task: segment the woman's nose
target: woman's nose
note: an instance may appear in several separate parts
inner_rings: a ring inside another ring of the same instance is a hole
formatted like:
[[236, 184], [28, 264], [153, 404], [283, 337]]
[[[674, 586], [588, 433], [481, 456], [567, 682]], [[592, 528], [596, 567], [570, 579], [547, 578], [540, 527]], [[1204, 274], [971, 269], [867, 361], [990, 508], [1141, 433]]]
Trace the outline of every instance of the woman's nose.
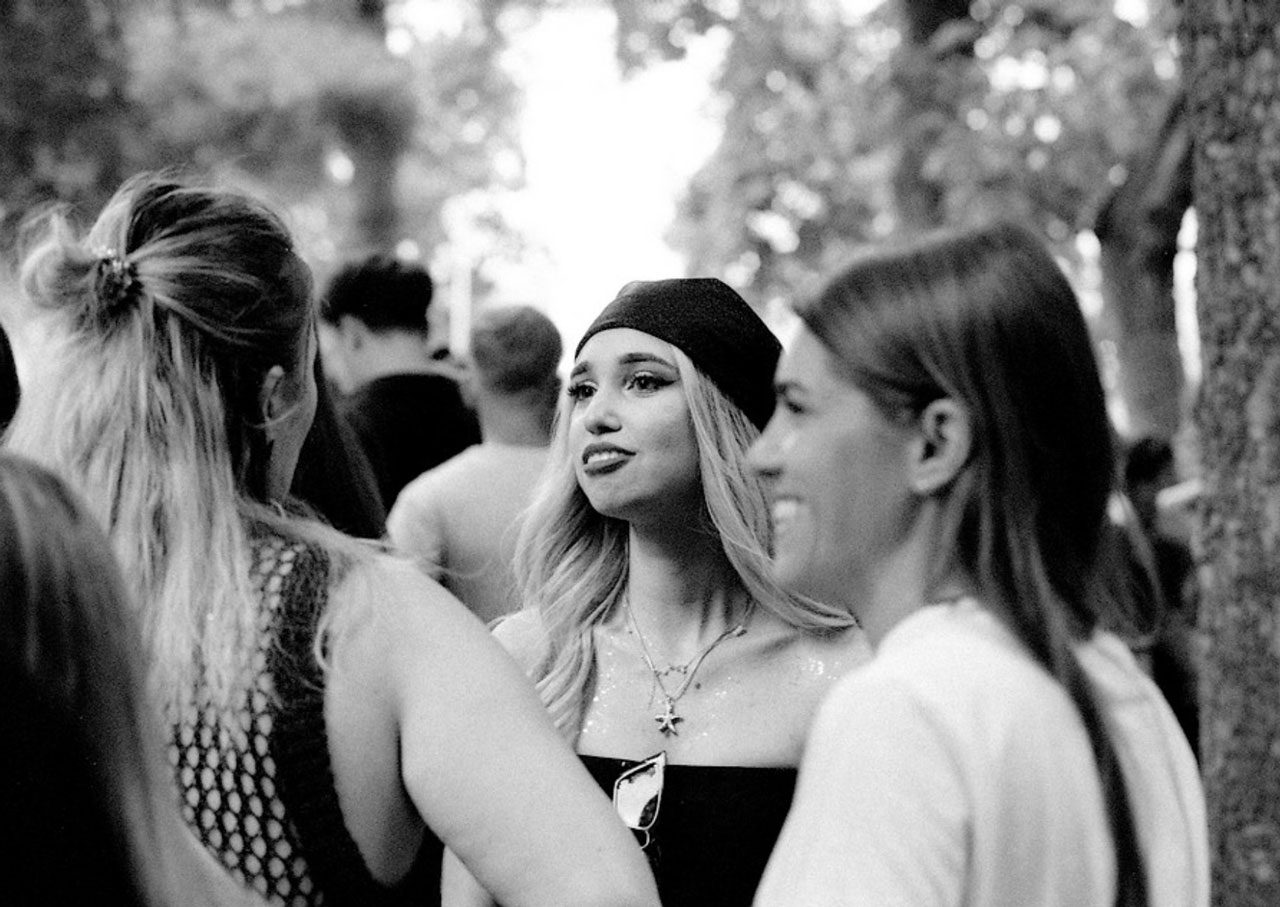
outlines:
[[620, 426], [616, 405], [616, 399], [608, 390], [600, 388], [588, 400], [585, 411], [583, 415], [584, 425], [589, 432], [595, 434], [617, 430]]
[[778, 430], [776, 426], [777, 420], [776, 415], [766, 425], [761, 433], [751, 445], [747, 453], [747, 464], [759, 477], [767, 479], [776, 475], [779, 471], [777, 456], [778, 449], [775, 436]]

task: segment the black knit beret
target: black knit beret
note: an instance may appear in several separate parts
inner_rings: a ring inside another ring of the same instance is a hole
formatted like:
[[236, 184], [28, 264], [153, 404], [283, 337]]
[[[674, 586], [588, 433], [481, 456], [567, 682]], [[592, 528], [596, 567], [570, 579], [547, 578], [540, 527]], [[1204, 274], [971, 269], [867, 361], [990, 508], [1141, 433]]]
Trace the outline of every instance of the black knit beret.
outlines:
[[587, 329], [575, 350], [575, 359], [591, 336], [608, 329], [629, 328], [654, 336], [679, 348], [761, 430], [772, 415], [774, 403], [773, 377], [781, 352], [781, 344], [750, 306], [729, 286], [716, 278], [680, 278], [654, 281], [636, 281], [626, 284]]

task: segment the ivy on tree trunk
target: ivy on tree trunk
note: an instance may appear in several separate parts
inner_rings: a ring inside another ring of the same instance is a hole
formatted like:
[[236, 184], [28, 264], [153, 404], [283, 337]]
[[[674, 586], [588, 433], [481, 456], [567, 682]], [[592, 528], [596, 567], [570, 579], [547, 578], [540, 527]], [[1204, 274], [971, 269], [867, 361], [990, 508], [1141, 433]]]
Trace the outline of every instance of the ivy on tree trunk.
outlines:
[[1208, 644], [1202, 692], [1202, 752], [1208, 808], [1214, 905], [1280, 905], [1280, 24], [1279, 0], [1186, 0], [1183, 23], [1188, 109], [1194, 145], [1194, 201], [1199, 221], [1197, 285], [1204, 374], [1194, 416], [1203, 456], [1204, 493], [1197, 535], [1202, 587], [1200, 623]]

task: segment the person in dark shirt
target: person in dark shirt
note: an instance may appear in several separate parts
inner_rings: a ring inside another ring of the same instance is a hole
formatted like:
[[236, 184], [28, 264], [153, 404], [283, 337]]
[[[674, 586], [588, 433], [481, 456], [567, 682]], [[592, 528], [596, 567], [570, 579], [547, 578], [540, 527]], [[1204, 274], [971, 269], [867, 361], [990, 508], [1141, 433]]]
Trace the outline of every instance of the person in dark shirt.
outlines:
[[384, 255], [375, 255], [343, 267], [330, 281], [321, 309], [331, 342], [328, 351], [347, 394], [338, 407], [355, 432], [374, 470], [384, 507], [389, 510], [403, 486], [419, 475], [481, 440], [477, 419], [465, 403], [455, 380], [430, 354], [426, 314], [433, 294], [433, 282], [423, 266]]
[[1188, 544], [1163, 528], [1157, 501], [1158, 492], [1177, 483], [1174, 452], [1167, 440], [1142, 436], [1125, 451], [1124, 472], [1125, 491], [1134, 509], [1138, 529], [1147, 545], [1159, 597], [1160, 615], [1151, 655], [1151, 674], [1170, 704], [1194, 751], [1199, 754], [1199, 669], [1194, 638], [1198, 607], [1193, 555]]
[[339, 531], [361, 538], [378, 539], [385, 535], [387, 515], [372, 467], [353, 428], [338, 412], [335, 396], [318, 356], [315, 367], [317, 391], [316, 417], [304, 441], [291, 491]]

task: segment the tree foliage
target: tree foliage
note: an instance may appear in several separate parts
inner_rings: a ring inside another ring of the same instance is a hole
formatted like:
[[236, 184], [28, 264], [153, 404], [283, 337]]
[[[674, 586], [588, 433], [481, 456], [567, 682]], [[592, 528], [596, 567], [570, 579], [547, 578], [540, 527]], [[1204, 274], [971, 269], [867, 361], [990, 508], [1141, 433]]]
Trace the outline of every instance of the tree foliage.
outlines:
[[197, 7], [179, 19], [162, 12], [138, 12], [127, 35], [133, 64], [130, 86], [133, 99], [151, 118], [151, 150], [155, 161], [212, 170], [231, 166], [271, 183], [310, 189], [323, 181], [325, 151], [334, 143], [373, 141], [404, 148], [416, 115], [407, 64], [384, 53], [379, 39], [340, 22], [304, 15], [237, 16]]
[[[1164, 14], [1138, 26], [1117, 17], [1111, 0], [978, 0], [974, 3], [895, 0], [857, 18], [838, 0], [609, 0], [618, 17], [616, 56], [625, 71], [681, 56], [696, 37], [716, 30], [729, 38], [714, 97], [725, 126], [721, 145], [691, 182], [669, 237], [697, 272], [722, 274], [754, 299], [792, 296], [837, 265], [857, 243], [904, 228], [1002, 213], [1030, 220], [1069, 251], [1072, 234], [1092, 222], [1092, 209], [1123, 174], [1123, 163], [1157, 127], [1177, 73]], [[366, 245], [408, 236], [428, 250], [446, 238], [441, 214], [452, 199], [473, 199], [522, 179], [517, 130], [518, 92], [501, 65], [504, 15], [554, 6], [558, 0], [484, 0], [453, 4], [462, 26], [417, 39], [397, 57], [373, 23], [382, 8], [394, 22], [399, 3], [349, 0], [73, 0], [53, 6], [10, 0], [0, 4], [6, 27], [0, 117], [7, 117], [0, 203], [16, 211], [40, 195], [96, 200], [131, 169], [178, 164], [248, 180], [299, 207], [302, 230], [322, 258], [341, 258]], [[482, 232], [507, 246], [511, 237], [496, 206], [479, 200], [466, 205]], [[372, 170], [384, 173], [376, 186], [360, 182]]]
[[115, 184], [128, 168], [137, 143], [129, 128], [140, 117], [124, 97], [128, 63], [119, 28], [117, 3], [76, 0], [50, 5], [29, 0], [0, 1], [0, 232], [0, 247], [10, 245], [13, 225], [32, 204], [57, 199], [94, 205], [104, 199], [104, 187]]
[[515, 119], [519, 94], [497, 61], [504, 47], [494, 19], [503, 3], [479, 3], [460, 31], [414, 38], [390, 54], [382, 17], [389, 4], [367, 0], [165, 0], [73, 0], [53, 5], [0, 1], [0, 212], [12, 220], [41, 200], [71, 201], [91, 213], [126, 174], [142, 169], [176, 168], [246, 184], [295, 210], [298, 229], [314, 258], [333, 261], [407, 238], [428, 249], [444, 238], [441, 214], [447, 198], [520, 178]]
[[[996, 214], [1026, 219], [1069, 252], [1072, 236], [1092, 222], [1093, 211], [1113, 183], [1123, 178], [1123, 163], [1157, 128], [1178, 76], [1168, 8], [1157, 2], [1150, 20], [1138, 24], [1119, 18], [1110, 0], [985, 0], [963, 5], [897, 0], [856, 19], [837, 0], [670, 0], [660, 4], [613, 0], [620, 22], [620, 62], [626, 68], [679, 54], [693, 33], [723, 27], [732, 38], [716, 90], [725, 116], [724, 140], [690, 187], [672, 236], [697, 271], [728, 274], [739, 287], [762, 298], [798, 293], [863, 240], [939, 221], [963, 222]], [[908, 206], [904, 178], [929, 202]], [[919, 162], [902, 174], [898, 164], [910, 157]]]

